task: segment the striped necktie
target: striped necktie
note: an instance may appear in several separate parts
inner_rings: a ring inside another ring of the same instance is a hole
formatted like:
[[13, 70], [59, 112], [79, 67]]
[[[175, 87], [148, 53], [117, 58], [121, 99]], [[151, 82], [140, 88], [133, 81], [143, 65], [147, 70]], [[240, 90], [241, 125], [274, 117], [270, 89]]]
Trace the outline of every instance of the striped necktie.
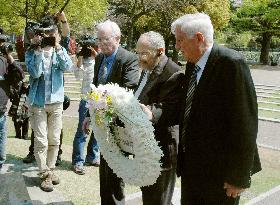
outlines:
[[193, 98], [195, 90], [197, 83], [197, 73], [200, 69], [200, 67], [195, 65], [193, 65], [192, 73], [190, 79], [187, 93], [185, 105], [184, 119], [183, 124], [182, 135], [181, 142], [183, 147], [183, 151], [185, 151], [186, 139], [186, 133], [189, 121], [190, 113], [192, 105]]

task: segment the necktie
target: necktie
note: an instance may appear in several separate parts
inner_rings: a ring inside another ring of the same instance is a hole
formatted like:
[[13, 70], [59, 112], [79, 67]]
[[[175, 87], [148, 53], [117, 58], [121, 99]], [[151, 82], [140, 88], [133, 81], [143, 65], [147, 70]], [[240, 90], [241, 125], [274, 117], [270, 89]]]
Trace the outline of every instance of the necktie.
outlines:
[[99, 84], [106, 84], [107, 78], [107, 68], [108, 70], [107, 65], [107, 61], [106, 58], [102, 66], [99, 80]]
[[195, 90], [197, 83], [197, 73], [200, 69], [200, 67], [196, 66], [194, 66], [193, 70], [192, 68], [192, 73], [190, 79], [187, 93], [185, 107], [184, 118], [183, 125], [181, 142], [183, 150], [184, 151], [185, 151], [186, 139], [186, 133], [189, 121], [190, 113], [192, 105], [193, 98]]
[[139, 97], [147, 81], [149, 76], [149, 72], [147, 71], [146, 70], [139, 85], [137, 90], [134, 95], [136, 98], [140, 98]]

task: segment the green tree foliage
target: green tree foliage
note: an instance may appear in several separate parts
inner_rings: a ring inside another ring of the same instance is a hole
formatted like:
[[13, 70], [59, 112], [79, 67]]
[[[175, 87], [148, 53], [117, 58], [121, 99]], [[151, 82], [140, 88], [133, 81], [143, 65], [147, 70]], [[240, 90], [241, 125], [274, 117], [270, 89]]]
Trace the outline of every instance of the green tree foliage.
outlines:
[[248, 31], [252, 31], [261, 37], [261, 49], [260, 62], [264, 64], [269, 64], [269, 52], [271, 40], [273, 36], [280, 36], [280, 0], [244, 0], [241, 7], [237, 11], [233, 17], [232, 22], [237, 32]]
[[230, 6], [228, 0], [160, 0], [162, 1], [156, 0], [109, 0], [109, 5], [110, 15], [117, 17], [116, 21], [121, 25], [122, 31], [125, 36], [128, 43], [128, 48], [132, 48], [137, 40], [140, 34], [152, 30], [159, 32], [164, 36], [167, 47], [170, 45], [173, 46], [169, 49], [173, 50], [173, 57], [176, 61], [177, 54], [175, 50], [175, 40], [173, 35], [170, 30], [171, 23], [177, 18], [187, 13], [204, 12], [208, 14], [211, 18], [215, 29], [220, 29], [226, 26], [230, 18]]
[[211, 20], [213, 24], [215, 30], [220, 30], [224, 28], [228, 25], [230, 18], [231, 14], [230, 9], [230, 2], [227, 0], [205, 0], [199, 5], [197, 5], [197, 10], [200, 12], [204, 12], [208, 14], [211, 18]]
[[[64, 0], [19, 0], [15, 1], [11, 0], [1, 0], [0, 9], [0, 18], [1, 22], [0, 25], [8, 32], [22, 33], [25, 25], [26, 20], [29, 21], [39, 21], [43, 15], [48, 14], [53, 14], [61, 9], [65, 2]], [[80, 30], [84, 28], [92, 27], [94, 23], [101, 20], [105, 15], [106, 10], [108, 5], [106, 0], [70, 0], [69, 3], [65, 9], [65, 12], [71, 28], [71, 30]]]

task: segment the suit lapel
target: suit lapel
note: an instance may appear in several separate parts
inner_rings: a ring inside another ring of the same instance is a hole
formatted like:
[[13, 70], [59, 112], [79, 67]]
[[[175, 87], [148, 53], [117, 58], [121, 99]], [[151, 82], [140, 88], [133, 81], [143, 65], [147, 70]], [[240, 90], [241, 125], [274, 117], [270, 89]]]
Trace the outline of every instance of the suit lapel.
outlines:
[[113, 79], [118, 72], [120, 63], [121, 63], [122, 56], [123, 52], [122, 47], [119, 47], [117, 52], [113, 63], [112, 64], [111, 70], [107, 79], [106, 83], [114, 81], [113, 80]]
[[[152, 89], [157, 82], [159, 78], [158, 78], [161, 74], [163, 71], [163, 69], [167, 62], [168, 58], [166, 56], [162, 56], [160, 60], [160, 63], [154, 69], [151, 73], [141, 93], [140, 94], [138, 99], [141, 101], [148, 97], [147, 93]], [[148, 99], [144, 100], [147, 101]]]
[[207, 88], [207, 82], [209, 78], [209, 77], [213, 71], [213, 70], [218, 59], [217, 57], [218, 51], [218, 47], [214, 44], [210, 54], [209, 56], [206, 64], [201, 77], [197, 86], [196, 89], [194, 97], [194, 101], [196, 101], [196, 102], [193, 102], [194, 107], [198, 103], [195, 103], [199, 101], [200, 97], [204, 95], [204, 90], [208, 89]]
[[104, 56], [104, 55], [100, 53], [96, 58], [96, 60], [94, 68], [94, 82], [93, 82], [97, 87], [98, 83], [98, 77], [100, 69]]

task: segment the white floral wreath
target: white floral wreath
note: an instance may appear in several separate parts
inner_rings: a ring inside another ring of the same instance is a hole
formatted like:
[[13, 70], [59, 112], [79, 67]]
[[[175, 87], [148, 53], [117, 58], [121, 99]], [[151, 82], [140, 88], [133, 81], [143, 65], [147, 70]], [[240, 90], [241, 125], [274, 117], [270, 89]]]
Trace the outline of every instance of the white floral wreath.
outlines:
[[[92, 90], [87, 97], [87, 107], [89, 108], [91, 119], [91, 125], [96, 138], [100, 146], [100, 150], [104, 158], [117, 176], [123, 179], [125, 183], [137, 186], [147, 186], [155, 183], [161, 171], [161, 167], [160, 159], [163, 153], [154, 137], [154, 129], [146, 114], [142, 110], [139, 105], [138, 100], [134, 97], [133, 92], [124, 88], [120, 87], [116, 84], [108, 84], [104, 85], [100, 85], [97, 89], [94, 85], [91, 85]], [[125, 126], [123, 126], [113, 122], [117, 118]]]

